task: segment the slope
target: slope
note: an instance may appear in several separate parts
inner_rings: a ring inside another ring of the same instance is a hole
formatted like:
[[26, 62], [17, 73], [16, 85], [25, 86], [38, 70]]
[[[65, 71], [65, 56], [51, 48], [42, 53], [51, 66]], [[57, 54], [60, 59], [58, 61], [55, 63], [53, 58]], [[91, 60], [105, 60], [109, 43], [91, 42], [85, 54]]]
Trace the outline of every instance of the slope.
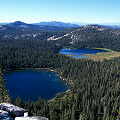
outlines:
[[67, 29], [71, 28], [70, 27], [58, 26], [53, 26], [49, 25], [51, 26], [47, 25], [41, 25], [29, 24], [19, 21], [15, 21], [14, 23], [6, 24], [9, 26], [13, 27], [22, 28], [27, 29], [25, 28], [30, 29], [34, 29], [44, 31], [61, 31]]

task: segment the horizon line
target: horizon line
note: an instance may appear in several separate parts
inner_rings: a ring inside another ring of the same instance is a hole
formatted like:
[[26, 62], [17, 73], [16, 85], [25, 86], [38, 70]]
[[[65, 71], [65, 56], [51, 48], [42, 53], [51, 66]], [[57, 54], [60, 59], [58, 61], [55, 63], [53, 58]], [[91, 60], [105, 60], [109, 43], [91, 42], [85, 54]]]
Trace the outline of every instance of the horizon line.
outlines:
[[33, 24], [43, 22], [60, 22], [64, 23], [77, 24], [104, 24], [102, 25], [107, 24], [115, 25], [120, 24], [120, 22], [104, 22], [100, 23], [90, 22], [70, 22], [56, 21], [51, 20], [53, 21], [47, 21], [33, 22], [26, 22], [19, 20], [15, 20], [17, 21], [5, 22], [0, 22], [1, 24], [4, 23], [13, 23], [19, 21], [24, 23]]

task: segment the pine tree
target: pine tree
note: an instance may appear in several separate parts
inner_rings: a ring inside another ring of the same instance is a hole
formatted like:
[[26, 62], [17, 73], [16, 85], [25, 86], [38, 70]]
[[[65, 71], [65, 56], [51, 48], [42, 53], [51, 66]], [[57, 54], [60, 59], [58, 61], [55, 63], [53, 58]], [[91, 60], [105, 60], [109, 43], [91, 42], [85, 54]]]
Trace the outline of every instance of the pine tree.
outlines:
[[7, 101], [9, 97], [8, 90], [5, 89], [6, 84], [6, 80], [4, 78], [3, 73], [1, 67], [0, 68], [0, 102], [6, 102]]
[[24, 102], [20, 97], [19, 95], [16, 100], [16, 106], [18, 106], [24, 108], [25, 104]]

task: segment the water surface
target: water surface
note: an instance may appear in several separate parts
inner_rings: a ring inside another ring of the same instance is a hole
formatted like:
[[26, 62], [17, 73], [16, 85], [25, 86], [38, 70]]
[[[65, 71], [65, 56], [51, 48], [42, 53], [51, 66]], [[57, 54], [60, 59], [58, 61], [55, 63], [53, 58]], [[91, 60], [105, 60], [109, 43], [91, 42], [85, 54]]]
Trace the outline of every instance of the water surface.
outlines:
[[85, 49], [87, 48], [79, 49], [72, 49], [64, 48], [66, 49], [62, 49], [60, 52], [61, 54], [74, 55], [73, 58], [78, 58], [81, 57], [86, 58], [88, 57], [83, 55], [85, 54], [96, 54], [100, 52], [108, 52], [108, 51], [100, 49]]
[[6, 89], [9, 89], [9, 94], [14, 97], [17, 98], [17, 96], [19, 96], [25, 101], [27, 101], [30, 97], [30, 100], [35, 101], [37, 101], [39, 96], [40, 96], [44, 99], [46, 99], [48, 100], [56, 96], [56, 94], [60, 92], [64, 92], [68, 90], [69, 89], [69, 85], [65, 85], [67, 84], [61, 80], [57, 75], [57, 73], [48, 71], [41, 70], [43, 71], [33, 70], [24, 70], [22, 71], [15, 71], [4, 73], [4, 76], [7, 81]]

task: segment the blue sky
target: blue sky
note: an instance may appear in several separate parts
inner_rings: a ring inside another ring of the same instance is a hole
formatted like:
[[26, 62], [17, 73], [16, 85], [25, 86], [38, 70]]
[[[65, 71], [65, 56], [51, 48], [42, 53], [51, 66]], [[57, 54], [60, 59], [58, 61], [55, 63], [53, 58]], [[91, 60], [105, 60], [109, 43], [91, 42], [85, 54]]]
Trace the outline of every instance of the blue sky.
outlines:
[[104, 23], [108, 22], [109, 23], [116, 22], [120, 22], [120, 0], [0, 0], [0, 22], [7, 22], [22, 21], [28, 23], [34, 23], [44, 21], [54, 21], [71, 22], [75, 22], [94, 23]]

